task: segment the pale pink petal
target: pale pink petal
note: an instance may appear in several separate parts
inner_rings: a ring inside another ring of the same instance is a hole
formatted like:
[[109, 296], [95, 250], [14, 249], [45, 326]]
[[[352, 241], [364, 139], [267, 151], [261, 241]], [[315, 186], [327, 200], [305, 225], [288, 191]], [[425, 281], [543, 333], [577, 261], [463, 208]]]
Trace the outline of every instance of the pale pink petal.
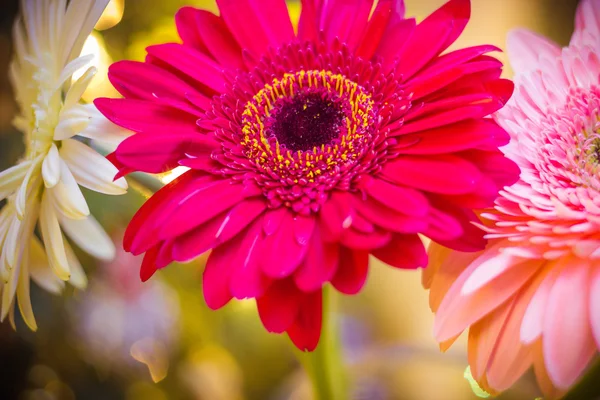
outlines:
[[542, 341], [539, 340], [533, 344], [534, 352], [533, 358], [536, 380], [543, 394], [545, 399], [556, 399], [561, 397], [564, 392], [557, 388], [550, 378], [545, 364], [542, 346]]
[[532, 347], [522, 343], [520, 339], [520, 329], [522, 321], [528, 305], [539, 286], [544, 280], [548, 270], [543, 270], [534, 277], [532, 281], [525, 286], [515, 298], [511, 306], [497, 343], [497, 348], [490, 362], [487, 372], [487, 378], [489, 385], [498, 391], [503, 391], [509, 389], [529, 368], [532, 364], [533, 360], [533, 351]]
[[590, 284], [590, 317], [591, 325], [594, 335], [596, 342], [597, 347], [600, 349], [600, 262], [593, 268], [592, 277]]
[[484, 377], [491, 358], [497, 347], [497, 343], [506, 319], [512, 307], [512, 302], [507, 302], [487, 315], [479, 321], [471, 326], [469, 330], [468, 347], [468, 359], [473, 378], [479, 381]]
[[522, 29], [510, 31], [507, 38], [507, 49], [511, 65], [517, 73], [522, 73], [542, 67], [540, 63], [540, 58], [544, 56], [554, 59], [560, 55], [560, 47], [546, 38], [528, 30]]
[[520, 332], [521, 341], [529, 345], [539, 338], [543, 330], [543, 323], [548, 300], [550, 292], [559, 274], [560, 269], [557, 265], [557, 262], [552, 262], [547, 268], [551, 270], [538, 288], [535, 294], [531, 300], [526, 311], [521, 325]]
[[578, 7], [575, 22], [575, 32], [574, 36], [582, 35], [584, 31], [599, 39], [600, 39], [600, 2], [593, 0], [582, 0]]
[[496, 278], [512, 267], [516, 263], [520, 263], [521, 259], [506, 252], [501, 252], [498, 256], [488, 259], [479, 266], [468, 278], [465, 282], [461, 290], [462, 295], [468, 295], [476, 291]]
[[568, 263], [561, 272], [552, 289], [549, 296], [544, 323], [543, 337], [542, 341], [546, 367], [550, 378], [557, 387], [567, 389], [578, 379], [595, 353], [596, 349], [590, 326], [588, 315], [589, 283], [590, 274], [588, 262], [575, 259]]
[[[430, 294], [429, 303], [432, 311], [436, 312], [444, 297], [454, 282], [458, 277], [481, 253], [463, 253], [450, 250], [442, 246], [432, 242], [430, 245], [428, 253], [430, 259], [429, 266], [425, 268], [423, 278], [429, 281], [430, 289]], [[427, 276], [431, 273], [431, 277]]]
[[509, 299], [531, 278], [540, 267], [540, 263], [536, 260], [523, 260], [489, 283], [475, 292], [468, 295], [461, 294], [461, 289], [464, 283], [477, 268], [487, 260], [498, 255], [498, 247], [496, 246], [485, 252], [462, 273], [447, 293], [438, 310], [434, 325], [434, 335], [438, 341], [444, 341], [456, 335], [473, 323], [477, 321]]

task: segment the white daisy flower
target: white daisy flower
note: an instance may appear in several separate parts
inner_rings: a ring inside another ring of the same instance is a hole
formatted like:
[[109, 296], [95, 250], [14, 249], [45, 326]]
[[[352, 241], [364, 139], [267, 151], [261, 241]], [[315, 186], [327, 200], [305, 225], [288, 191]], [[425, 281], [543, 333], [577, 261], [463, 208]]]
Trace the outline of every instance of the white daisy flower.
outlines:
[[79, 57], [84, 42], [110, 0], [72, 0], [67, 4], [67, 0], [21, 0], [21, 13], [14, 25], [15, 54], [10, 67], [10, 78], [20, 110], [13, 123], [24, 135], [26, 149], [23, 157], [16, 165], [0, 173], [0, 201], [6, 199], [5, 205], [0, 209], [0, 319], [4, 320], [8, 315], [13, 322], [14, 304], [18, 303], [20, 311], [27, 325], [34, 331], [37, 327], [30, 301], [30, 278], [43, 288], [54, 293], [60, 292], [66, 280], [78, 288], [85, 289], [87, 282], [85, 274], [63, 232], [84, 251], [102, 260], [112, 259], [115, 254], [114, 245], [97, 221], [91, 215], [80, 186], [102, 193], [116, 195], [125, 193], [128, 185], [123, 178], [113, 182], [117, 169], [101, 155], [85, 144], [86, 138], [116, 144], [129, 134], [104, 119], [92, 104], [82, 104], [79, 100], [97, 71], [91, 66], [71, 85], [72, 74], [90, 63], [91, 56]]

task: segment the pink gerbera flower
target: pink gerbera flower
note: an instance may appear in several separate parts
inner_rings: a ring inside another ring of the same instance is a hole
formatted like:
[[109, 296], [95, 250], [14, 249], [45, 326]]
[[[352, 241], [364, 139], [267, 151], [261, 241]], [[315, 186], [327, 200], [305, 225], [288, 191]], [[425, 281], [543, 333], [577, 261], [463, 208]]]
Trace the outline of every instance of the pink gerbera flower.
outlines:
[[216, 310], [234, 298], [256, 298], [259, 315], [270, 332], [287, 332], [299, 349], [315, 349], [321, 330], [322, 287], [329, 282], [342, 293], [357, 294], [366, 279], [369, 253], [396, 268], [415, 268], [427, 265], [427, 256], [418, 233], [451, 247], [466, 250], [482, 249], [483, 238], [470, 223], [476, 218], [469, 208], [491, 206], [500, 188], [517, 180], [517, 167], [496, 148], [509, 142], [507, 133], [486, 116], [500, 109], [513, 92], [512, 82], [500, 78], [501, 62], [484, 54], [498, 49], [485, 45], [439, 55], [458, 38], [470, 16], [469, 0], [452, 0], [421, 23], [405, 18], [403, 1], [380, 0], [372, 12], [373, 0], [304, 0], [297, 35], [294, 31], [284, 0], [220, 0], [220, 15], [185, 7], [175, 17], [183, 44], [170, 43], [149, 47], [146, 63], [123, 61], [110, 67], [110, 79], [125, 99], [98, 99], [95, 105], [112, 121], [137, 133], [124, 142], [111, 157], [124, 173], [134, 170], [157, 174], [181, 165], [191, 169], [150, 198], [133, 219], [125, 235], [125, 248], [135, 254], [146, 253], [142, 271], [142, 280], [174, 261], [188, 261], [212, 248], [204, 274], [204, 294], [207, 304]]
[[431, 305], [436, 314], [435, 335], [446, 346], [469, 326], [469, 359], [473, 376], [490, 392], [507, 390], [532, 364], [542, 389], [548, 398], [558, 396], [576, 382], [600, 346], [600, 33], [600, 0], [584, 0], [577, 11], [576, 30], [570, 45], [562, 50], [553, 43], [528, 31], [515, 31], [508, 37], [509, 56], [516, 73], [516, 95], [498, 115], [498, 122], [510, 132], [512, 139], [504, 152], [519, 164], [522, 172], [520, 181], [502, 192], [493, 211], [482, 214], [491, 243], [485, 251], [476, 255], [453, 253], [435, 246], [432, 254], [441, 263], [425, 273], [425, 284], [431, 287]]

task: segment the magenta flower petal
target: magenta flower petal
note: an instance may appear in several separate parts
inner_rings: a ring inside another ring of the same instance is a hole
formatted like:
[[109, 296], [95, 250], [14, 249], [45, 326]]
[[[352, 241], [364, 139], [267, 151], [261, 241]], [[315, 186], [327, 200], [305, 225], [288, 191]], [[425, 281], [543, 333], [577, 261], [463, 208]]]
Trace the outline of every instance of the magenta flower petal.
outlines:
[[331, 281], [334, 288], [342, 293], [351, 295], [359, 292], [362, 288], [367, 279], [369, 256], [369, 251], [354, 250], [341, 246], [340, 251], [339, 264], [336, 273]]
[[[404, 4], [403, 0], [383, 0], [378, 2], [376, 7], [367, 25], [363, 38], [356, 51], [356, 55], [368, 59], [372, 58], [376, 54], [384, 55], [395, 54], [401, 50], [417, 24], [414, 19], [404, 19]], [[390, 57], [388, 57], [388, 62], [391, 62]]]
[[427, 266], [428, 260], [427, 253], [420, 238], [416, 235], [407, 235], [395, 234], [390, 242], [385, 246], [372, 251], [374, 256], [387, 264], [397, 268], [408, 269], [414, 269]]
[[323, 241], [318, 229], [316, 229], [312, 236], [310, 245], [302, 265], [294, 275], [294, 281], [300, 290], [307, 292], [319, 289], [326, 283], [332, 280], [338, 266], [339, 256], [339, 247], [338, 243], [328, 243]]
[[302, 351], [313, 351], [316, 347], [319, 341], [322, 323], [322, 290], [319, 290], [305, 295], [300, 306], [295, 322], [289, 327], [287, 331], [290, 338], [295, 345]]
[[422, 217], [427, 215], [429, 210], [429, 203], [426, 196], [419, 191], [409, 187], [396, 185], [381, 179], [373, 179], [366, 188], [366, 192], [376, 200], [382, 204], [396, 211], [409, 216], [418, 217]]
[[168, 43], [166, 44], [151, 46], [147, 48], [148, 55], [161, 62], [172, 67], [184, 77], [194, 81], [217, 93], [223, 92], [226, 82], [221, 72], [221, 68], [219, 64], [206, 55], [199, 52], [194, 49], [184, 45], [175, 43]]
[[[300, 242], [297, 240], [292, 227], [295, 223], [292, 213], [286, 211], [283, 215], [277, 229], [270, 234], [268, 233], [263, 242], [263, 251], [261, 263], [263, 272], [269, 277], [281, 279], [287, 277], [295, 271], [303, 260], [309, 248], [308, 242]], [[312, 229], [308, 234], [312, 234]]]
[[[475, 165], [460, 157], [448, 154], [449, 155], [440, 155], [434, 158], [430, 158], [406, 156], [387, 164], [383, 170], [383, 176], [387, 179], [398, 184], [437, 193], [450, 194], [462, 194], [474, 191], [482, 175]], [[444, 171], [443, 175], [439, 171]]]
[[282, 333], [288, 330], [295, 320], [297, 316], [301, 303], [305, 299], [302, 293], [293, 282], [291, 278], [287, 279], [279, 280], [272, 284], [265, 294], [257, 299], [257, 308], [261, 319], [267, 330], [271, 332]]
[[301, 350], [314, 350], [320, 337], [322, 288], [330, 283], [342, 293], [355, 294], [363, 287], [368, 273], [369, 253], [398, 268], [424, 267], [428, 261], [419, 234], [460, 249], [481, 249], [483, 232], [474, 226], [473, 208], [490, 207], [504, 183], [516, 181], [519, 170], [497, 151], [509, 140], [503, 129], [485, 117], [502, 107], [512, 93], [513, 84], [500, 78], [502, 64], [486, 53], [498, 50], [492, 46], [480, 46], [440, 55], [458, 38], [470, 16], [470, 3], [466, 0], [452, 0], [421, 23], [406, 18], [402, 0], [370, 0], [303, 0], [297, 36], [293, 30], [284, 0], [219, 0], [220, 16], [188, 7], [179, 10], [175, 21], [183, 44], [168, 43], [150, 46], [145, 63], [120, 62], [111, 67], [109, 77], [125, 99], [98, 99], [95, 104], [110, 120], [136, 132], [110, 156], [122, 175], [132, 171], [159, 172], [181, 165], [191, 169], [150, 198], [133, 219], [125, 235], [124, 248], [135, 253], [151, 252], [144, 267], [145, 279], [170, 260], [187, 261], [212, 249], [204, 275], [204, 294], [210, 308], [220, 308], [232, 298], [256, 298], [260, 316], [268, 331], [286, 332]]
[[203, 293], [206, 303], [210, 308], [215, 310], [220, 308], [227, 304], [233, 297], [230, 288], [230, 279], [235, 267], [235, 260], [230, 253], [233, 247], [230, 242], [215, 249], [210, 255], [207, 261], [203, 276]]

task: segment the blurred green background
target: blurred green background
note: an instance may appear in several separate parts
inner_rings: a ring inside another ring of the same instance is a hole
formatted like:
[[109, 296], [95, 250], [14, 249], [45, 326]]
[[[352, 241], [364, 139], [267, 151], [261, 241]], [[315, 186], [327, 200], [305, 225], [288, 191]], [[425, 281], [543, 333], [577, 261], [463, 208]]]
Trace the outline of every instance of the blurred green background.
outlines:
[[[160, 272], [149, 283], [141, 284], [138, 277], [140, 259], [121, 252], [112, 264], [99, 264], [83, 254], [78, 254], [90, 275], [90, 285], [86, 293], [67, 289], [63, 296], [54, 296], [33, 287], [32, 294], [39, 330], [33, 334], [18, 320], [16, 333], [7, 322], [0, 325], [0, 399], [41, 400], [73, 399], [150, 400], [180, 399], [224, 400], [311, 399], [310, 388], [305, 376], [294, 358], [286, 337], [268, 334], [260, 325], [253, 301], [232, 302], [221, 311], [211, 312], [203, 303], [200, 284], [204, 258], [185, 265], [173, 265]], [[439, 352], [431, 334], [433, 319], [428, 307], [427, 294], [420, 286], [420, 273], [399, 271], [374, 262], [365, 290], [359, 296], [342, 298], [337, 318], [342, 327], [346, 363], [351, 374], [354, 398], [365, 400], [467, 400], [476, 398], [462, 377], [466, 364], [464, 340], [444, 355]], [[143, 59], [146, 45], [177, 40], [173, 15], [182, 5], [192, 5], [217, 11], [213, 0], [112, 0], [92, 37], [88, 39], [84, 51], [93, 53], [100, 71], [86, 96], [87, 100], [115, 94], [104, 76], [110, 62], [122, 59]], [[577, 0], [472, 0], [472, 19], [464, 34], [454, 47], [488, 43], [504, 48], [506, 32], [515, 27], [527, 27], [548, 36], [562, 44], [567, 44], [572, 30]], [[21, 135], [10, 125], [16, 109], [6, 75], [11, 53], [10, 29], [18, 8], [18, 0], [1, 0], [0, 7], [0, 171], [19, 159], [23, 148]], [[132, 181], [131, 189], [126, 196], [104, 197], [85, 191], [91, 210], [113, 236], [118, 246], [126, 224], [148, 194]], [[533, 399], [538, 396], [532, 376], [528, 376], [499, 398], [505, 400]], [[442, 4], [444, 0], [406, 0], [408, 14], [421, 19]], [[299, 3], [290, 2], [292, 13], [298, 15]], [[162, 176], [163, 182], [173, 177]]]

